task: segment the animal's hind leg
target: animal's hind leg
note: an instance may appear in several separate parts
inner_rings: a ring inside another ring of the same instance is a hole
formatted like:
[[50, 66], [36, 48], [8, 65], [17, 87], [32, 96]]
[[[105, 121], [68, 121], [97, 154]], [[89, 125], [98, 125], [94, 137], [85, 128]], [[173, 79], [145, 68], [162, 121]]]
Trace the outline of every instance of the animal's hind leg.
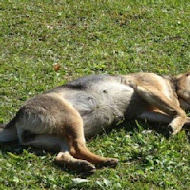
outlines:
[[181, 130], [183, 126], [186, 122], [187, 118], [185, 111], [180, 108], [179, 106], [174, 103], [161, 92], [155, 88], [151, 86], [141, 85], [137, 86], [134, 87], [135, 91], [146, 101], [152, 106], [157, 108], [164, 112], [173, 118], [169, 125], [171, 127], [172, 133], [173, 135], [177, 133]]
[[67, 119], [64, 121], [63, 126], [63, 127], [58, 129], [57, 134], [65, 137], [69, 145], [69, 151], [71, 155], [75, 158], [79, 159], [86, 160], [93, 164], [97, 164], [103, 166], [108, 166], [112, 167], [116, 166], [118, 161], [115, 159], [107, 158], [100, 156], [97, 155], [89, 151], [87, 147], [86, 148], [84, 133], [83, 125], [83, 121], [80, 115], [73, 107], [69, 106], [65, 109], [64, 113]]
[[28, 145], [48, 150], [55, 151], [59, 151], [59, 152], [55, 159], [55, 163], [62, 166], [65, 166], [83, 173], [85, 172], [92, 173], [95, 171], [95, 167], [87, 161], [83, 160], [77, 159], [70, 155], [69, 151], [69, 147], [65, 139], [56, 136], [50, 135], [36, 135], [31, 133], [27, 131], [25, 131], [22, 136], [23, 137], [22, 141], [22, 145]]
[[81, 173], [86, 173], [86, 171], [89, 175], [89, 173], [93, 173], [95, 171], [95, 167], [92, 164], [85, 160], [79, 159], [74, 158], [68, 151], [64, 151], [64, 150], [59, 152], [55, 159], [55, 163], [57, 163], [57, 164], [62, 166], [66, 166], [72, 169], [76, 170]]

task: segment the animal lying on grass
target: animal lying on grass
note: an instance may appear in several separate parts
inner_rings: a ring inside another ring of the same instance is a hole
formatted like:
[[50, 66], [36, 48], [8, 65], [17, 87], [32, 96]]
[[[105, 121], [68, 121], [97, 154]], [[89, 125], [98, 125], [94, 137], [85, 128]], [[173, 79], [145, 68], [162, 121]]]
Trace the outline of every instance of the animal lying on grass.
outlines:
[[94, 172], [97, 165], [102, 166], [114, 167], [119, 163], [117, 159], [101, 157], [90, 152], [86, 146], [85, 137], [89, 137], [97, 134], [109, 127], [120, 121], [135, 118], [145, 119], [154, 122], [169, 123], [168, 130], [174, 135], [180, 131], [184, 125], [190, 125], [190, 120], [186, 115], [185, 110], [190, 110], [190, 72], [173, 77], [161, 76], [151, 73], [135, 73], [124, 76], [98, 75], [84, 77], [78, 79], [34, 97], [25, 102], [16, 115], [8, 124], [0, 127], [0, 142], [7, 142], [19, 139], [20, 144], [34, 146], [40, 148], [59, 151], [54, 161], [58, 164], [66, 166], [82, 172]]

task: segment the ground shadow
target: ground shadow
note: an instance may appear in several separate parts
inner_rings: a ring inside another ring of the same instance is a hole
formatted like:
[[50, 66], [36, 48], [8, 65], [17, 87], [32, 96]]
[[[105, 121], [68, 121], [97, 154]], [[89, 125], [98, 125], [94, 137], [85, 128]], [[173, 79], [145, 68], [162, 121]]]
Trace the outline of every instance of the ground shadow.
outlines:
[[[35, 148], [36, 147], [26, 146], [20, 145], [18, 141], [12, 141], [14, 142], [2, 143], [0, 145], [0, 150], [3, 156], [7, 157], [9, 153], [11, 153], [15, 155], [22, 155], [24, 151], [25, 150], [26, 150], [30, 153], [35, 154], [37, 156], [47, 156], [45, 155], [49, 154], [54, 157], [56, 157], [57, 152], [56, 151], [52, 151]], [[78, 175], [76, 176], [84, 178], [88, 177], [94, 173], [92, 171], [92, 173], [90, 172], [82, 173], [63, 165], [59, 165], [54, 162], [55, 161], [49, 161], [52, 162], [52, 167], [56, 168], [72, 175]]]
[[[145, 121], [139, 120], [128, 120], [130, 121], [125, 121], [122, 123], [118, 125], [117, 126], [117, 130], [118, 129], [124, 128], [127, 134], [127, 132], [133, 133], [135, 131], [139, 130], [139, 125], [141, 129], [143, 128], [145, 130], [153, 130], [154, 132], [159, 134], [163, 136], [167, 139], [169, 139], [171, 136], [170, 130], [167, 124], [152, 122]], [[114, 128], [116, 128], [116, 127], [113, 126], [113, 128], [111, 128], [110, 129], [105, 132], [108, 133]]]
[[[117, 129], [125, 128], [126, 133], [132, 133], [138, 130], [139, 130], [139, 126], [142, 126], [143, 130], [151, 130], [156, 131], [154, 132], [160, 134], [163, 136], [167, 139], [171, 136], [168, 128], [167, 125], [164, 125], [160, 123], [153, 123], [136, 120], [132, 120], [130, 121], [124, 122], [118, 125], [117, 124]], [[48, 154], [53, 155], [51, 156], [56, 156], [57, 152], [53, 151], [49, 151], [31, 147], [29, 146], [21, 146], [18, 141], [13, 141], [15, 142], [4, 143], [0, 144], [0, 149], [2, 154], [5, 155], [7, 155], [9, 151], [10, 152], [17, 155], [21, 155], [26, 148], [27, 150], [27, 151], [34, 154], [38, 156], [44, 156]], [[52, 162], [52, 166], [54, 167], [70, 174], [79, 176], [85, 178], [91, 175], [93, 174], [91, 173], [80, 173], [75, 170], [71, 169], [66, 166], [60, 166]], [[190, 143], [190, 131], [185, 129], [188, 137], [189, 143]], [[113, 129], [111, 127], [110, 129], [105, 132], [108, 133]], [[88, 143], [88, 140], [92, 140], [94, 137], [89, 138], [91, 139], [87, 139], [87, 141]]]

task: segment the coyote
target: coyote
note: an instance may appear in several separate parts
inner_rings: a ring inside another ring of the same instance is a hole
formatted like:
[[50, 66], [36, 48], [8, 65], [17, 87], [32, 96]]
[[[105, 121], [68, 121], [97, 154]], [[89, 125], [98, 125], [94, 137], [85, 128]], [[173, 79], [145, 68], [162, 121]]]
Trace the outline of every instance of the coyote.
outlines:
[[80, 78], [36, 96], [28, 100], [21, 107], [14, 118], [7, 124], [0, 127], [0, 142], [8, 142], [18, 139], [21, 145], [28, 145], [51, 150], [56, 150], [58, 153], [55, 159], [57, 164], [66, 166], [82, 172], [94, 172], [96, 166], [103, 166], [114, 167], [119, 163], [117, 159], [103, 157], [90, 152], [87, 147], [85, 138], [95, 135], [121, 121], [135, 118], [140, 119], [145, 119], [149, 121], [168, 123], [168, 129], [173, 136], [180, 131], [184, 125], [190, 125], [190, 119], [186, 115], [185, 111], [190, 110], [190, 72], [172, 77], [166, 76], [162, 76], [152, 73], [145, 73], [141, 72], [127, 75], [114, 76], [110, 75], [96, 75]]

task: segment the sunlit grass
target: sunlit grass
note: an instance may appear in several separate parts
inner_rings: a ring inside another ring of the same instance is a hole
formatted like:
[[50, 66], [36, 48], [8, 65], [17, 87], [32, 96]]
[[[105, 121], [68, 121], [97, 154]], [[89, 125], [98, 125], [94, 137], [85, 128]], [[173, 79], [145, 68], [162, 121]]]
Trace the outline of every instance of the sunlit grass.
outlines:
[[[190, 10], [190, 3], [186, 1], [123, 1], [119, 0], [101, 1], [68, 1], [50, 0], [44, 1], [10, 0], [8, 1], [0, 1], [0, 109], [0, 122], [5, 123], [11, 119], [24, 101], [29, 98], [46, 90], [64, 83], [80, 76], [103, 73], [118, 74], [126, 74], [132, 72], [145, 71], [173, 75], [190, 70]], [[120, 162], [116, 169], [106, 169], [99, 170], [93, 175], [87, 178], [88, 181], [72, 180], [82, 177], [66, 169], [62, 170], [52, 163], [56, 154], [38, 150], [35, 155], [32, 148], [21, 147], [17, 144], [1, 145], [0, 160], [0, 189], [134, 189], [189, 189], [190, 184], [189, 169], [190, 152], [188, 139], [189, 133], [182, 132], [174, 138], [168, 140], [161, 134], [152, 129], [148, 124], [142, 122], [138, 124], [134, 122], [125, 124], [110, 132], [93, 138], [87, 143], [90, 149], [100, 155], [118, 158]]]

